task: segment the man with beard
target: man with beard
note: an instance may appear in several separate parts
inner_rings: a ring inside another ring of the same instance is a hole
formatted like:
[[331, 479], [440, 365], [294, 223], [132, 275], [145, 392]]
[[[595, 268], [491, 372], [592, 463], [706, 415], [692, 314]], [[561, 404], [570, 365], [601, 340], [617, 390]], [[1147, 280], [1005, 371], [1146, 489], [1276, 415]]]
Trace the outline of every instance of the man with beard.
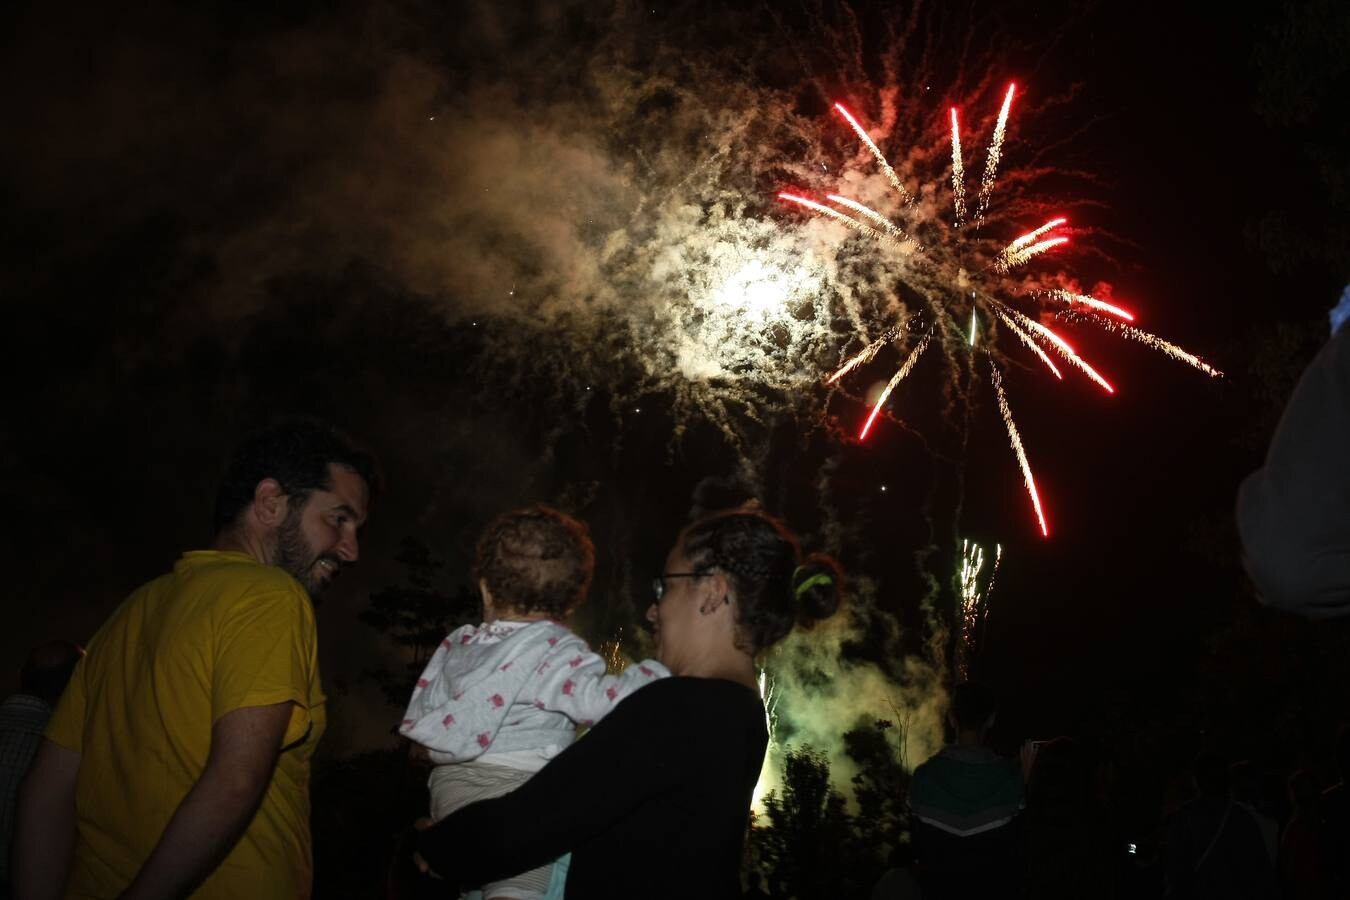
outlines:
[[134, 592], [94, 636], [46, 730], [45, 739], [22, 790], [14, 850], [13, 885], [16, 898], [95, 897], [149, 898], [182, 897], [278, 900], [310, 897], [312, 880], [308, 790], [310, 760], [325, 723], [311, 598], [358, 557], [358, 536], [375, 482], [374, 461], [333, 430], [316, 422], [296, 422], [261, 433], [239, 447], [217, 492], [214, 547], [185, 553], [170, 572]]

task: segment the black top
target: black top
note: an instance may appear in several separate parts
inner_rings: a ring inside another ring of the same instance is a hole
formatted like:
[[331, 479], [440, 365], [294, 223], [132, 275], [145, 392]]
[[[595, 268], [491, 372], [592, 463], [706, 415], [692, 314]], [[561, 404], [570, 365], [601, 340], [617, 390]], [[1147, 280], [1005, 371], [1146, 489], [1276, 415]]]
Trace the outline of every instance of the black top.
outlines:
[[1246, 552], [1247, 569], [1266, 604], [1317, 617], [1350, 615], [1350, 325], [1344, 325], [1308, 366], [1284, 412], [1269, 449], [1265, 466], [1247, 478], [1238, 496], [1238, 525]]
[[503, 797], [471, 804], [421, 834], [419, 850], [432, 868], [453, 886], [474, 886], [543, 865], [569, 851], [573, 853], [565, 893], [568, 900], [604, 898], [740, 898], [739, 871], [753, 789], [761, 769], [768, 737], [763, 706], [755, 691], [726, 680], [674, 677], [649, 684], [622, 701], [609, 715], [515, 791]]

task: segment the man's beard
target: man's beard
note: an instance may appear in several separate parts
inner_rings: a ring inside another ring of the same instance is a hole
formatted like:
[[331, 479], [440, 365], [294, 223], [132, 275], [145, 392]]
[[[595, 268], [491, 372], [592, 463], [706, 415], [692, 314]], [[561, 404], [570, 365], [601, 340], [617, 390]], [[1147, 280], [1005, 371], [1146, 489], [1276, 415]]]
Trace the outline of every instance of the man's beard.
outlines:
[[340, 560], [330, 554], [316, 554], [310, 549], [301, 531], [302, 503], [290, 509], [277, 531], [274, 564], [293, 576], [314, 599], [331, 582], [332, 578], [325, 580], [317, 576], [316, 564], [322, 560], [332, 561], [334, 568], [333, 578], [340, 569]]

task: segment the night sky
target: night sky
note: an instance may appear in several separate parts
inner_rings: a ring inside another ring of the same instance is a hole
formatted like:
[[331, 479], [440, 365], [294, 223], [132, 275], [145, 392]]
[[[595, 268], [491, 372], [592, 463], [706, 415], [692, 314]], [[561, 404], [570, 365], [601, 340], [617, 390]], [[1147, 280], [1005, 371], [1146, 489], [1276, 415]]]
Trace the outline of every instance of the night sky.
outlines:
[[[869, 603], [898, 617], [899, 643], [860, 640], [862, 657], [918, 648], [921, 586], [915, 554], [931, 539], [942, 545], [925, 565], [946, 571], [954, 532], [1006, 547], [979, 669], [1007, 695], [1026, 734], [1082, 728], [1101, 696], [1183, 694], [1208, 653], [1206, 639], [1255, 603], [1240, 573], [1231, 512], [1238, 481], [1258, 463], [1269, 428], [1345, 279], [1345, 265], [1311, 256], [1279, 272], [1253, 236], [1272, 214], [1320, 236], [1338, 224], [1306, 150], [1318, 125], [1274, 125], [1260, 115], [1258, 47], [1295, 4], [1262, 4], [1245, 16], [1201, 16], [1178, 4], [994, 4], [924, 12], [939, 78], [967, 68], [993, 72], [971, 115], [1015, 79], [1029, 112], [1013, 119], [1004, 165], [1036, 164], [1093, 173], [1063, 185], [1081, 199], [1074, 244], [1102, 250], [1073, 259], [1140, 314], [1142, 326], [1204, 356], [1227, 374], [1219, 382], [1137, 345], [1086, 334], [1077, 343], [1119, 387], [1109, 398], [1075, 375], [1055, 385], [1021, 352], [1007, 382], [1050, 517], [1051, 539], [1040, 539], [990, 396], [977, 401], [967, 452], [954, 457], [935, 370], [917, 375], [902, 424], [884, 421], [866, 447], [846, 438], [866, 409], [847, 395], [749, 417], [740, 405], [709, 413], [638, 342], [659, 325], [594, 263], [608, 226], [620, 230], [648, 176], [678, 195], [680, 161], [706, 158], [693, 108], [710, 110], [719, 86], [678, 81], [701, 63], [744, 86], [784, 92], [808, 70], [856, 103], [869, 86], [825, 71], [842, 20], [833, 6], [547, 4], [294, 4], [281, 13], [206, 2], [129, 9], [12, 3], [3, 11], [5, 140], [0, 141], [1, 284], [10, 349], [0, 466], [7, 517], [8, 607], [0, 652], [17, 667], [27, 647], [49, 636], [86, 640], [129, 590], [165, 570], [180, 551], [208, 543], [211, 495], [231, 443], [279, 413], [319, 414], [344, 427], [380, 455], [389, 488], [374, 507], [360, 562], [320, 606], [322, 663], [335, 706], [332, 753], [379, 741], [395, 718], [360, 673], [390, 658], [390, 648], [355, 618], [371, 593], [404, 577], [393, 555], [404, 536], [417, 537], [447, 561], [442, 586], [462, 586], [473, 536], [494, 512], [543, 499], [586, 518], [600, 548], [598, 587], [582, 627], [596, 643], [633, 619], [673, 534], [690, 513], [756, 496], [861, 577]], [[804, 220], [765, 199], [790, 176], [747, 162], [748, 218], [793, 228]], [[865, 50], [879, 54], [878, 22], [903, 20], [909, 7], [857, 6]], [[671, 89], [636, 101], [632, 91], [665, 77]]]

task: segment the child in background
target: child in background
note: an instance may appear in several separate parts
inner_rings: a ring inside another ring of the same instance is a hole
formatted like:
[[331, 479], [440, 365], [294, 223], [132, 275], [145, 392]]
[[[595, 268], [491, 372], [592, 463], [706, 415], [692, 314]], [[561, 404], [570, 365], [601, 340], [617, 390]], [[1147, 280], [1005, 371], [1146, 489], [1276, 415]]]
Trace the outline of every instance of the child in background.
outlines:
[[[459, 627], [443, 641], [419, 679], [399, 732], [427, 748], [434, 767], [429, 781], [432, 819], [438, 820], [471, 802], [510, 793], [574, 740], [576, 725], [592, 725], [632, 691], [670, 673], [662, 664], [649, 659], [616, 675], [606, 675], [606, 662], [560, 622], [586, 598], [594, 569], [594, 549], [584, 524], [542, 505], [503, 514], [490, 524], [478, 542], [475, 567], [483, 605], [483, 624]], [[547, 891], [554, 863], [482, 888], [486, 900], [535, 900]]]

